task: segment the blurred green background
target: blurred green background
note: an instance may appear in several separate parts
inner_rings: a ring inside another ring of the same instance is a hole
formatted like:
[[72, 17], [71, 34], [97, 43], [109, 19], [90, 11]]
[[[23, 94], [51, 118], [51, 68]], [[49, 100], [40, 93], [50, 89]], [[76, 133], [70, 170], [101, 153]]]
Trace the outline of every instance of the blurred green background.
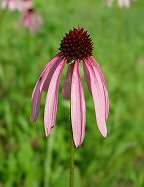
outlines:
[[103, 1], [89, 0], [80, 1], [58, 0], [41, 1], [37, 0], [36, 5], [37, 11], [43, 16], [45, 23], [38, 34], [29, 33], [23, 28], [19, 28], [17, 24], [19, 13], [7, 11], [4, 18], [0, 24], [0, 187], [65, 187], [69, 186], [69, 129], [70, 117], [69, 102], [63, 98], [61, 92], [65, 76], [65, 71], [61, 79], [61, 84], [59, 92], [59, 103], [57, 117], [57, 123], [53, 134], [47, 139], [44, 132], [43, 116], [44, 110], [46, 93], [44, 93], [41, 108], [41, 112], [38, 120], [31, 124], [29, 120], [31, 113], [31, 97], [33, 89], [41, 72], [48, 61], [57, 54], [60, 42], [65, 33], [74, 27], [80, 26], [85, 28], [90, 33], [94, 43], [94, 56], [100, 64], [106, 77], [109, 89], [110, 105], [110, 111], [108, 123], [108, 135], [106, 139], [103, 138], [98, 130], [95, 118], [95, 114], [92, 97], [89, 93], [84, 80], [87, 109], [87, 123], [85, 140], [82, 146], [75, 150], [75, 187], [144, 187], [144, 80], [144, 0], [133, 3], [129, 9], [119, 9], [116, 4], [111, 8], [107, 7]]

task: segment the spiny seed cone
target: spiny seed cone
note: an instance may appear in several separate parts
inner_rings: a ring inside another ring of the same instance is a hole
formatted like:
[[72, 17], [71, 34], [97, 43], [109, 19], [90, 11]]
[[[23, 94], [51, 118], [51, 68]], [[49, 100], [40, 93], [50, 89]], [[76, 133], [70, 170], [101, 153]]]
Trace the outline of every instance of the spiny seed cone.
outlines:
[[28, 11], [30, 13], [34, 12], [34, 8], [29, 8]]
[[93, 50], [93, 43], [91, 38], [89, 34], [82, 28], [78, 27], [77, 30], [75, 27], [74, 29], [69, 31], [64, 37], [61, 42], [59, 50], [62, 52], [63, 57], [64, 57], [69, 61], [75, 60], [77, 59], [82, 60], [86, 59], [91, 56], [92, 56]]

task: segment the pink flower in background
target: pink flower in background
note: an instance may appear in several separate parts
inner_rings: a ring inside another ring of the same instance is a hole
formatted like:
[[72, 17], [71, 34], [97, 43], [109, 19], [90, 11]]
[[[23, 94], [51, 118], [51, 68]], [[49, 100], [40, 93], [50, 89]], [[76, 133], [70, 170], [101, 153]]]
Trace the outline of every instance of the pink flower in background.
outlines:
[[40, 28], [43, 24], [43, 20], [41, 16], [37, 13], [35, 12], [33, 8], [31, 9], [26, 10], [28, 11], [23, 11], [21, 16], [19, 20], [19, 24], [24, 26], [29, 30], [33, 32], [38, 32]]
[[18, 5], [17, 2], [18, 4], [18, 0], [3, 0], [1, 4], [1, 8], [4, 9], [8, 7], [11, 11], [13, 11], [17, 9]]
[[18, 7], [19, 11], [28, 11], [26, 10], [30, 9], [34, 8], [34, 4], [32, 0], [19, 0]]
[[77, 29], [70, 30], [62, 40], [59, 48], [60, 52], [46, 65], [38, 80], [33, 92], [32, 97], [32, 112], [31, 121], [37, 120], [40, 112], [40, 105], [42, 97], [42, 92], [47, 91], [46, 105], [45, 106], [44, 121], [46, 136], [48, 136], [53, 132], [56, 121], [56, 117], [58, 105], [58, 92], [60, 83], [60, 79], [64, 66], [68, 66], [68, 69], [62, 92], [63, 96], [67, 99], [71, 99], [71, 115], [73, 135], [74, 140], [76, 147], [80, 146], [83, 142], [85, 134], [86, 120], [86, 106], [83, 87], [82, 83], [82, 79], [80, 73], [80, 65], [82, 64], [84, 69], [84, 73], [89, 90], [93, 97], [98, 127], [102, 135], [105, 137], [107, 136], [107, 130], [106, 123], [108, 119], [109, 109], [109, 104], [108, 89], [106, 83], [105, 77], [100, 66], [97, 62], [92, 56], [93, 48], [93, 44], [92, 40], [86, 31], [82, 28], [78, 27]]

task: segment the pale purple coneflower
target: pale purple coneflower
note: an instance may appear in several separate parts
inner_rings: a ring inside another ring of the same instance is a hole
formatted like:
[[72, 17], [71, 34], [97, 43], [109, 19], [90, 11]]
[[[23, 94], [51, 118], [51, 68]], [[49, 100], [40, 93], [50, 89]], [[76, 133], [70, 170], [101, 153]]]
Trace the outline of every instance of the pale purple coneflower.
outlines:
[[8, 6], [9, 10], [13, 11], [17, 9], [18, 7], [18, 0], [3, 0], [1, 3], [1, 7], [2, 9], [6, 9]]
[[33, 32], [38, 32], [40, 28], [43, 24], [43, 20], [41, 16], [36, 12], [35, 12], [34, 8], [31, 8], [27, 10], [22, 12], [22, 14], [19, 20], [19, 25], [23, 25], [24, 26], [29, 30]]
[[62, 92], [63, 96], [71, 101], [71, 117], [73, 134], [74, 142], [76, 147], [80, 146], [83, 142], [85, 134], [86, 120], [86, 107], [84, 94], [84, 90], [82, 84], [82, 80], [80, 74], [80, 64], [82, 64], [84, 69], [84, 73], [89, 90], [93, 97], [98, 127], [102, 135], [105, 137], [107, 136], [107, 130], [106, 123], [108, 119], [109, 110], [109, 106], [108, 89], [106, 83], [105, 77], [100, 66], [97, 62], [92, 56], [93, 50], [93, 44], [92, 40], [87, 32], [82, 28], [78, 27], [71, 30], [66, 35], [61, 42], [59, 50], [60, 51], [45, 67], [42, 73], [39, 78], [32, 95], [32, 112], [31, 121], [37, 120], [40, 112], [40, 106], [43, 90], [48, 92], [46, 100], [44, 119], [45, 128], [46, 136], [48, 136], [53, 132], [56, 121], [56, 117], [58, 104], [58, 93], [60, 82], [60, 78], [65, 65], [67, 64], [68, 68], [66, 78]]
[[23, 12], [28, 10], [34, 8], [34, 4], [32, 0], [19, 0], [18, 7], [19, 11]]

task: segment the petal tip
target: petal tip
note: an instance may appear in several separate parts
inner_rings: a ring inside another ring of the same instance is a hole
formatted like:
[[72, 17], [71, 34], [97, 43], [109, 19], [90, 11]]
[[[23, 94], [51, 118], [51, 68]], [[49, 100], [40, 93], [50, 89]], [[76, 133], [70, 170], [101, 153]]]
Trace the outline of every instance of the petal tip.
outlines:
[[76, 148], [77, 148], [82, 144], [77, 144], [75, 143]]
[[102, 135], [105, 139], [107, 136], [107, 128], [102, 131], [101, 132]]
[[54, 126], [52, 126], [50, 130], [47, 128], [45, 128], [45, 132], [46, 138], [50, 136], [54, 129]]
[[75, 145], [77, 149], [79, 146], [79, 145]]
[[49, 133], [47, 128], [45, 128], [45, 132], [46, 138], [49, 137], [50, 133]]
[[34, 120], [32, 116], [30, 118], [30, 122], [33, 122]]
[[74, 140], [74, 143], [76, 147], [77, 148], [81, 146], [83, 142], [84, 141], [80, 142], [75, 142]]

